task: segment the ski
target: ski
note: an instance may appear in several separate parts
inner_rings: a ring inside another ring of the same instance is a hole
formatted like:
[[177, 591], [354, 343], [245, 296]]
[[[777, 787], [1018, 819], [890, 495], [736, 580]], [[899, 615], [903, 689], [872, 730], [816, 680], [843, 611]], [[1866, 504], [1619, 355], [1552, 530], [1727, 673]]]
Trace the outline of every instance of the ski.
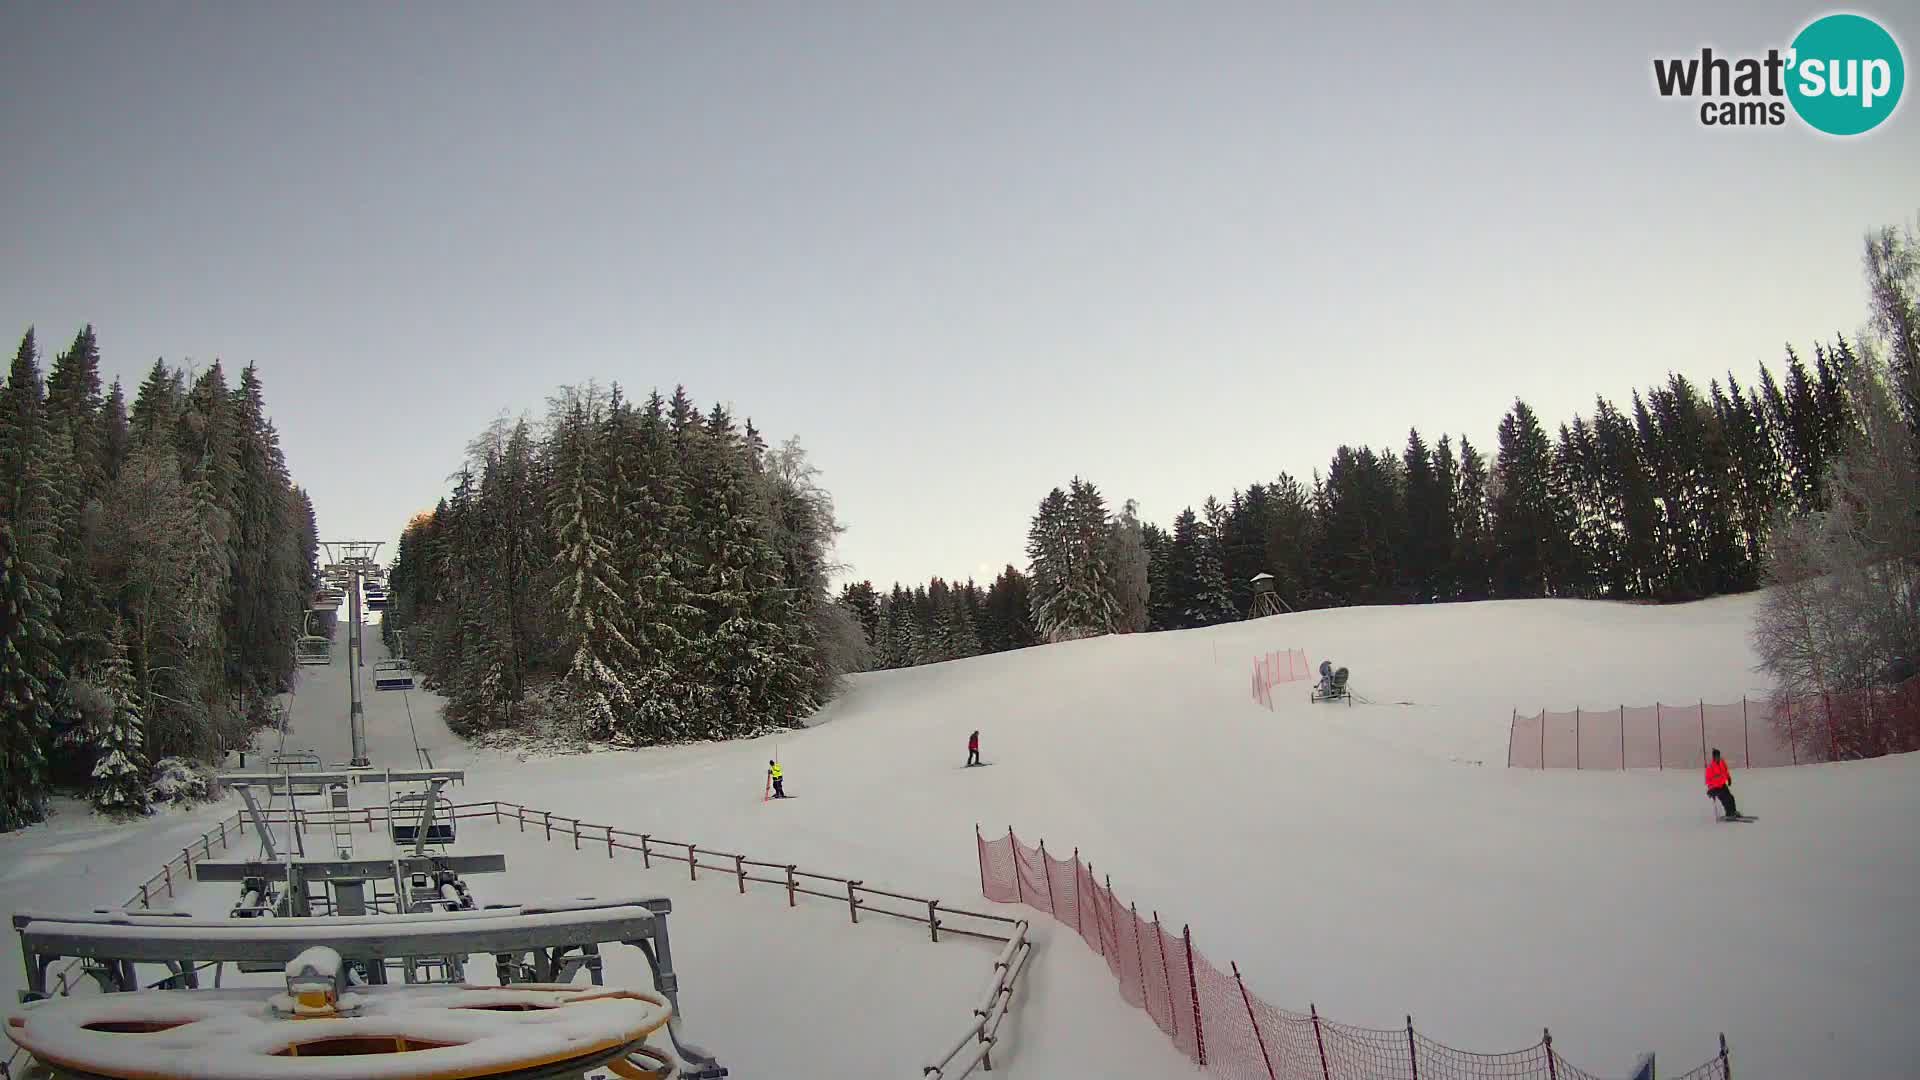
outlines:
[[1737, 816], [1723, 816], [1717, 819], [1719, 822], [1750, 822], [1757, 821], [1757, 817], [1748, 815], [1741, 815]]

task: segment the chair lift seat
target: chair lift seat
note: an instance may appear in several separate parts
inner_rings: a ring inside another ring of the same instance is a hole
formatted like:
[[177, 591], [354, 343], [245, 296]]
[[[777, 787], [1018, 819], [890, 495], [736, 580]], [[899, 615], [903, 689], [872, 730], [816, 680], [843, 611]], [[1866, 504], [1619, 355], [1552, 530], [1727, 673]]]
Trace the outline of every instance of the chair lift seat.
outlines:
[[389, 659], [375, 662], [374, 683], [376, 691], [411, 690], [416, 687], [413, 675], [405, 660]]

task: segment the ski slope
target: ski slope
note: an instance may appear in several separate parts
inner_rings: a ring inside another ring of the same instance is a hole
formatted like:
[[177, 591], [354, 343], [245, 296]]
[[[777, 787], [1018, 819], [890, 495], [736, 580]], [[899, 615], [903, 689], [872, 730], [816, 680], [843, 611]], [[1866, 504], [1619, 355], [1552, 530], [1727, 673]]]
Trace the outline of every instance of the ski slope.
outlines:
[[[464, 798], [498, 798], [981, 907], [973, 825], [1081, 852], [1123, 897], [1193, 930], [1195, 946], [1223, 966], [1231, 959], [1265, 1000], [1360, 1025], [1398, 1027], [1410, 1013], [1422, 1032], [1458, 1048], [1493, 1051], [1533, 1044], [1548, 1026], [1561, 1053], [1591, 1072], [1622, 1075], [1639, 1051], [1657, 1051], [1664, 1074], [1705, 1061], [1724, 1030], [1740, 1077], [1909, 1076], [1920, 1046], [1904, 1012], [1920, 987], [1920, 943], [1906, 925], [1920, 905], [1920, 856], [1909, 838], [1920, 809], [1920, 765], [1912, 758], [1735, 773], [1735, 791], [1757, 824], [1719, 826], [1696, 773], [1536, 772], [1503, 768], [1511, 710], [1731, 700], [1766, 687], [1747, 642], [1754, 597], [1670, 607], [1536, 601], [1312, 612], [1187, 632], [1105, 638], [859, 677], [804, 730], [746, 742], [559, 757], [472, 751], [447, 734], [429, 694], [412, 693], [413, 729], [398, 695], [366, 693], [370, 753], [376, 765], [410, 766], [415, 730], [439, 766], [469, 769]], [[586, 889], [671, 895], [690, 1033], [743, 1075], [913, 1075], [962, 1031], [991, 951], [929, 944], [908, 925], [852, 925], [827, 902], [787, 910], [783, 899], [542, 846], [500, 836], [511, 873], [472, 882], [486, 902]], [[1102, 961], [1036, 914], [1041, 944], [995, 1072], [1016, 1076], [1162, 1077], [1189, 1071], [1146, 1017], [1122, 1002]], [[0, 908], [113, 902], [202, 826], [183, 814], [117, 830], [63, 820], [0, 841]], [[1252, 656], [1290, 646], [1352, 668], [1354, 691], [1376, 705], [1308, 705], [1306, 683], [1277, 686], [1272, 713], [1247, 700]], [[346, 759], [344, 662], [311, 671], [293, 700], [293, 744]], [[765, 766], [777, 749], [793, 800], [762, 802]], [[964, 770], [966, 733], [978, 727], [989, 768]], [[18, 959], [10, 951], [0, 978], [18, 987]]]

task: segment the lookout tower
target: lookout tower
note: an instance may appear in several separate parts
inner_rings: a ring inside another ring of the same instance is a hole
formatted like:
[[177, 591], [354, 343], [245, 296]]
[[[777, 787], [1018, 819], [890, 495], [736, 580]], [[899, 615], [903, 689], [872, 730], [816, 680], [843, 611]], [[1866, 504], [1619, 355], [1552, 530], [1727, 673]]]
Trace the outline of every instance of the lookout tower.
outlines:
[[1291, 611], [1278, 596], [1274, 588], [1275, 578], [1269, 573], [1263, 572], [1251, 578], [1252, 600], [1247, 617], [1248, 620], [1279, 614], [1284, 610]]

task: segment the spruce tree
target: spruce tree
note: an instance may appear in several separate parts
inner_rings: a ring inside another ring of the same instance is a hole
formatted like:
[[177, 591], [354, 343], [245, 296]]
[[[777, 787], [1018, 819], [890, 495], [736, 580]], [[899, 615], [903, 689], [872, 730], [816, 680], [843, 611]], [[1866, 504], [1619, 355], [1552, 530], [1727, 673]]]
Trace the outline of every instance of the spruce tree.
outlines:
[[116, 476], [129, 451], [131, 432], [125, 392], [120, 381], [117, 377], [112, 383], [102, 411], [102, 424], [101, 471], [103, 482]]
[[1170, 600], [1171, 537], [1153, 522], [1142, 525], [1142, 542], [1147, 554], [1148, 627], [1152, 630], [1173, 629], [1177, 622], [1177, 617]]
[[1069, 569], [1062, 599], [1061, 625], [1054, 636], [1084, 637], [1112, 633], [1117, 628], [1120, 612], [1119, 592], [1110, 559], [1110, 524], [1103, 499], [1094, 484], [1075, 476], [1069, 488], [1067, 542]]
[[[1460, 591], [1455, 556], [1459, 541], [1459, 522], [1456, 517], [1459, 500], [1460, 466], [1454, 454], [1450, 435], [1443, 435], [1431, 452], [1432, 474], [1443, 525], [1434, 541], [1436, 550], [1432, 554], [1435, 564], [1435, 599], [1448, 600], [1456, 598]], [[1410, 472], [1410, 492], [1412, 487]]]
[[1071, 524], [1068, 494], [1056, 486], [1041, 502], [1030, 527], [1026, 550], [1029, 558], [1028, 575], [1032, 622], [1043, 640], [1056, 641], [1068, 628], [1069, 602], [1066, 597], [1074, 570], [1071, 560]]
[[16, 556], [11, 525], [0, 519], [0, 831], [9, 831], [44, 819], [46, 810], [46, 764], [43, 750], [49, 735], [47, 726], [45, 626], [50, 614]]
[[1553, 448], [1532, 409], [1518, 399], [1499, 427], [1499, 452], [1496, 466], [1498, 493], [1491, 503], [1496, 575], [1501, 597], [1528, 598], [1558, 595], [1562, 592], [1570, 517], [1553, 485]]
[[1464, 435], [1460, 442], [1459, 482], [1454, 508], [1454, 519], [1457, 523], [1453, 556], [1453, 577], [1458, 586], [1457, 598], [1470, 601], [1489, 598], [1493, 590], [1494, 544], [1489, 493], [1490, 479], [1488, 467], [1483, 457]]
[[97, 753], [87, 796], [96, 809], [116, 815], [147, 814], [149, 807], [144, 729], [140, 705], [125, 648], [115, 628], [110, 655], [103, 668], [101, 681], [108, 707], [100, 727], [88, 740]]
[[1283, 473], [1268, 487], [1269, 511], [1268, 533], [1265, 539], [1265, 565], [1273, 575], [1276, 596], [1291, 610], [1304, 610], [1325, 603], [1317, 584], [1316, 553], [1320, 546], [1320, 526], [1312, 491], [1293, 477]]
[[1342, 446], [1335, 454], [1321, 492], [1319, 549], [1322, 580], [1329, 595], [1340, 604], [1393, 604], [1407, 599], [1407, 590], [1401, 585], [1400, 556], [1405, 547], [1405, 515], [1401, 476], [1391, 454], [1382, 455], [1371, 449]]
[[1195, 593], [1189, 617], [1193, 625], [1206, 626], [1235, 620], [1240, 614], [1233, 606], [1231, 588], [1226, 577], [1223, 554], [1223, 535], [1226, 509], [1210, 495], [1203, 507], [1205, 519], [1199, 526], [1193, 570]]
[[1405, 520], [1401, 572], [1411, 598], [1416, 602], [1429, 602], [1440, 597], [1443, 587], [1442, 580], [1453, 539], [1449, 516], [1449, 490], [1435, 470], [1434, 456], [1416, 429], [1410, 429], [1405, 454]]
[[554, 491], [549, 501], [557, 549], [555, 595], [568, 661], [566, 677], [589, 733], [599, 738], [617, 734], [624, 742], [637, 742], [636, 733], [622, 729], [632, 716], [632, 675], [643, 663], [625, 625], [628, 587], [618, 575], [612, 548], [601, 450], [596, 438], [600, 418], [589, 414], [594, 403], [576, 396], [557, 423], [552, 446]]
[[1125, 633], [1141, 632], [1147, 630], [1150, 607], [1149, 558], [1135, 501], [1129, 499], [1111, 525], [1107, 542], [1106, 558], [1112, 574], [1118, 608], [1115, 630]]

